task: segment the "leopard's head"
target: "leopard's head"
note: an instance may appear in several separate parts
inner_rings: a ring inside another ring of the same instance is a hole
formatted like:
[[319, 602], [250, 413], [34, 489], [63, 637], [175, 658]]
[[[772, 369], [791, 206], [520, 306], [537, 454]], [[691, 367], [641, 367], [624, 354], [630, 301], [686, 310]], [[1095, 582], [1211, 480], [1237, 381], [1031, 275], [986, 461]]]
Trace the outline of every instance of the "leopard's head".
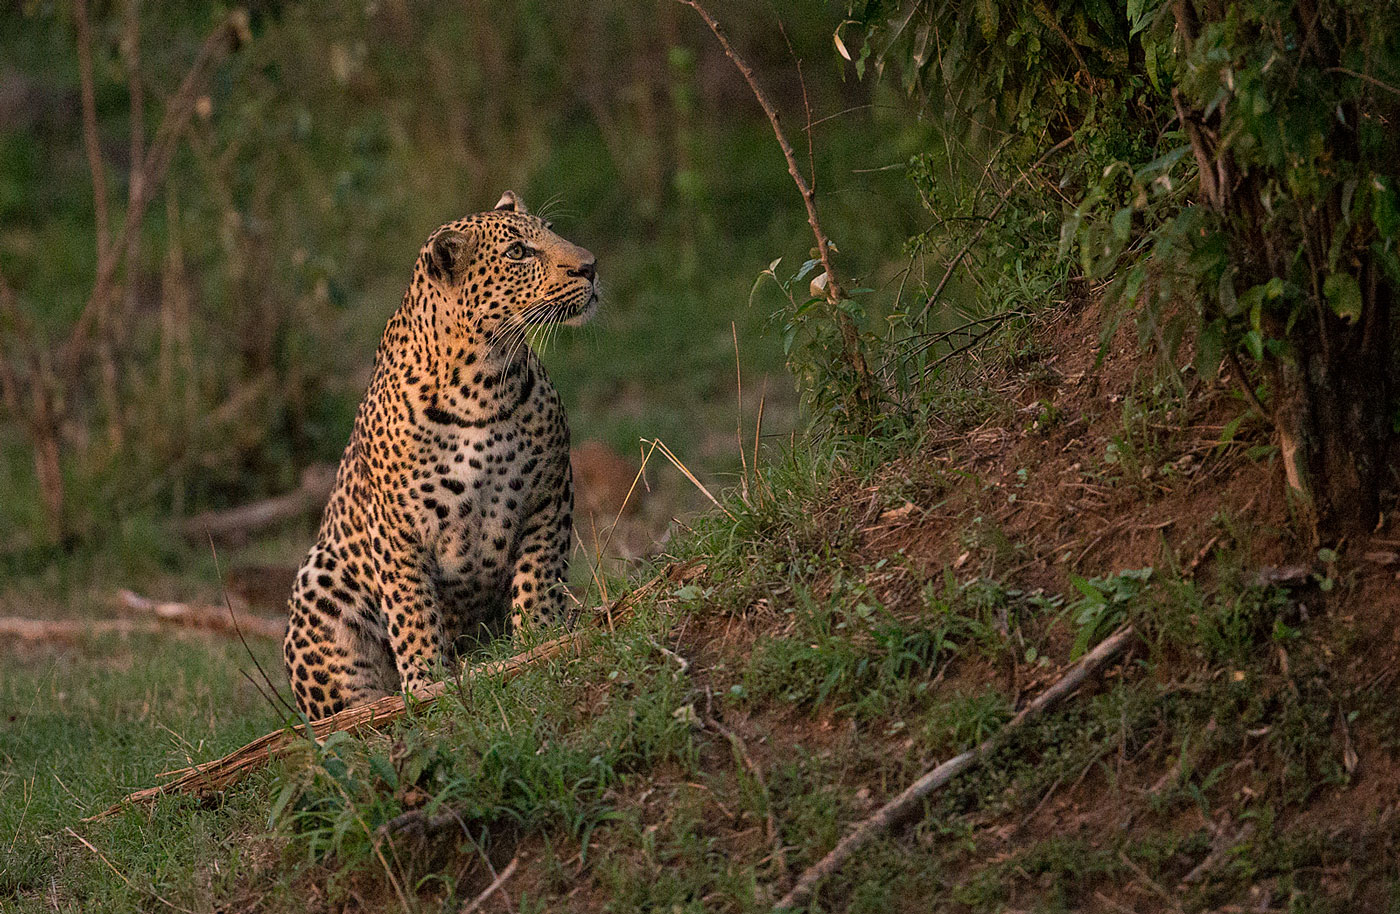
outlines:
[[491, 211], [472, 215], [439, 228], [421, 250], [415, 274], [415, 285], [422, 283], [432, 297], [440, 294], [448, 320], [468, 333], [491, 343], [509, 344], [529, 326], [556, 323], [580, 326], [595, 313], [598, 297], [595, 255], [552, 232], [550, 223], [528, 213], [517, 194], [507, 191]]

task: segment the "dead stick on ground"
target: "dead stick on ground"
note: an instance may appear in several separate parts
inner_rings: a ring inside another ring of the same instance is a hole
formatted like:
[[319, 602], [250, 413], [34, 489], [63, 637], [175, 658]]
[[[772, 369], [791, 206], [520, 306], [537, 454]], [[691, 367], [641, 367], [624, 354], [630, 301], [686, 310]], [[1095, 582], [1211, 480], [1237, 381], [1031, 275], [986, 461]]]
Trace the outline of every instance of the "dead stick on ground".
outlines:
[[499, 890], [514, 872], [519, 862], [519, 856], [513, 858], [487, 888], [481, 893], [467, 906], [462, 909], [462, 914], [473, 914], [480, 909], [487, 899]]
[[286, 630], [286, 620], [242, 614], [235, 621], [224, 608], [195, 604], [155, 601], [124, 589], [118, 592], [118, 597], [123, 607], [135, 613], [154, 615], [158, 620], [176, 625], [233, 634], [241, 627], [243, 633], [274, 639], [282, 639]]
[[303, 471], [299, 487], [291, 492], [224, 510], [205, 512], [180, 522], [178, 526], [183, 536], [193, 541], [204, 542], [208, 537], [223, 543], [239, 543], [259, 532], [306, 515], [319, 513], [324, 509], [334, 485], [337, 470], [334, 466], [317, 464]]
[[[39, 619], [19, 617], [0, 617], [0, 638], [36, 643], [41, 642], [75, 643], [103, 636], [155, 635], [169, 632], [173, 628], [187, 628], [190, 632], [222, 635], [232, 631], [226, 620], [222, 627], [190, 619], [165, 617], [151, 618], [92, 620], [84, 619]], [[284, 623], [258, 619], [255, 627], [247, 629], [255, 634], [276, 638], [282, 638]]]
[[[171, 772], [173, 779], [162, 784], [133, 792], [114, 805], [84, 820], [93, 821], [107, 817], [133, 804], [152, 801], [161, 796], [177, 793], [210, 793], [225, 789], [248, 774], [304, 746], [308, 737], [320, 740], [335, 732], [357, 732], [381, 728], [405, 715], [408, 707], [404, 695], [394, 694], [365, 705], [347, 709], [325, 718], [270, 733], [217, 760]], [[413, 693], [414, 704], [435, 700], [462, 682], [485, 676], [516, 677], [532, 666], [548, 661], [575, 647], [587, 633], [577, 631], [547, 641], [511, 658], [466, 667], [459, 679], [436, 682]], [[670, 567], [618, 600], [612, 607], [612, 617], [618, 622], [630, 612], [632, 602], [665, 579], [676, 580], [689, 570], [688, 564]]]
[[[320, 740], [335, 732], [356, 732], [381, 728], [406, 714], [407, 706], [404, 695], [387, 696], [369, 704], [347, 709], [326, 718], [267, 734], [218, 760], [172, 772], [174, 779], [163, 784], [133, 792], [119, 802], [83, 821], [95, 821], [111, 815], [132, 804], [151, 801], [163, 795], [175, 793], [210, 793], [222, 790], [252, 772], [304, 745], [308, 736]], [[509, 659], [473, 666], [464, 672], [462, 681], [496, 674], [506, 679], [514, 678], [531, 666], [556, 657], [575, 645], [583, 636], [579, 631], [554, 639]], [[415, 703], [436, 700], [457, 684], [455, 679], [434, 683], [413, 693]]]
[[168, 626], [154, 620], [75, 620], [71, 619], [49, 620], [15, 617], [0, 617], [0, 638], [29, 642], [75, 642], [94, 637], [110, 635], [153, 634], [168, 630]]
[[920, 810], [922, 802], [927, 796], [982, 760], [1003, 744], [1008, 735], [1073, 692], [1126, 649], [1136, 635], [1132, 626], [1125, 626], [1102, 642], [1060, 679], [1027, 705], [1000, 731], [976, 747], [943, 763], [924, 775], [874, 814], [859, 824], [828, 854], [801, 874], [791, 891], [778, 902], [776, 910], [795, 908], [809, 900], [819, 882], [837, 871], [844, 863], [873, 838], [908, 819]]

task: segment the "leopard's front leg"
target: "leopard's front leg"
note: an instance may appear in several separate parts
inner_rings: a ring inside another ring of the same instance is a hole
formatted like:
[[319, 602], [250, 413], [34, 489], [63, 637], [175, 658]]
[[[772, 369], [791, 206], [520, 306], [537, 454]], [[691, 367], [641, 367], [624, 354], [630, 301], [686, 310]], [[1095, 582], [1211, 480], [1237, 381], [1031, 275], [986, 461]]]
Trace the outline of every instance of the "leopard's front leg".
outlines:
[[525, 521], [517, 547], [511, 594], [511, 626], [517, 633], [524, 628], [546, 626], [561, 623], [566, 617], [569, 595], [566, 587], [568, 555], [572, 540], [572, 487], [567, 480], [562, 492], [551, 498]]
[[432, 683], [431, 673], [445, 660], [447, 643], [436, 587], [430, 577], [427, 550], [420, 546], [408, 545], [381, 556], [379, 573], [382, 612], [402, 690], [410, 693]]

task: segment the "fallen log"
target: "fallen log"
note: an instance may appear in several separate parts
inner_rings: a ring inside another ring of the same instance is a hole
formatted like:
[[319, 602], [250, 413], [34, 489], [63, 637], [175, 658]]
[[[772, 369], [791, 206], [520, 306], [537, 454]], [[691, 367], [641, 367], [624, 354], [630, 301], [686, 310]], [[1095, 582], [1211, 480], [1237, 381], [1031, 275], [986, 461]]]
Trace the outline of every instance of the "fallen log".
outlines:
[[224, 510], [204, 512], [179, 522], [179, 529], [183, 537], [192, 542], [206, 544], [211, 537], [215, 542], [237, 544], [244, 542], [253, 535], [285, 522], [323, 510], [329, 498], [336, 476], [336, 466], [319, 464], [304, 469], [298, 488], [288, 493]]
[[231, 608], [189, 603], [155, 601], [124, 589], [117, 593], [122, 607], [131, 612], [154, 615], [160, 622], [232, 635], [240, 634], [279, 639], [285, 634], [286, 620], [246, 614], [235, 616]]
[[1075, 691], [1086, 681], [1127, 648], [1136, 635], [1130, 624], [1122, 628], [1104, 640], [1057, 681], [1023, 708], [1006, 726], [977, 746], [945, 762], [928, 772], [858, 825], [828, 854], [801, 874], [791, 890], [777, 904], [774, 910], [781, 911], [798, 907], [810, 900], [819, 882], [834, 873], [862, 847], [873, 838], [910, 819], [921, 809], [923, 800], [930, 794], [983, 760], [1003, 744], [1007, 736]]
[[[380, 729], [405, 715], [409, 706], [403, 694], [395, 694], [309, 723], [286, 727], [263, 736], [217, 760], [168, 772], [172, 779], [159, 785], [135, 791], [111, 806], [82, 821], [89, 822], [106, 818], [133, 804], [149, 802], [168, 794], [186, 793], [209, 795], [224, 789], [251, 773], [303, 746], [308, 738], [320, 741], [336, 731], [354, 733]], [[533, 666], [555, 658], [576, 647], [588, 633], [580, 630], [547, 641], [507, 659], [466, 666], [459, 680], [446, 680], [434, 683], [412, 693], [412, 704], [434, 701], [463, 681], [492, 676], [512, 679]], [[664, 579], [678, 581], [689, 574], [694, 564], [669, 566], [658, 575], [617, 600], [609, 609], [609, 618], [615, 625], [628, 616], [636, 599], [651, 590]]]

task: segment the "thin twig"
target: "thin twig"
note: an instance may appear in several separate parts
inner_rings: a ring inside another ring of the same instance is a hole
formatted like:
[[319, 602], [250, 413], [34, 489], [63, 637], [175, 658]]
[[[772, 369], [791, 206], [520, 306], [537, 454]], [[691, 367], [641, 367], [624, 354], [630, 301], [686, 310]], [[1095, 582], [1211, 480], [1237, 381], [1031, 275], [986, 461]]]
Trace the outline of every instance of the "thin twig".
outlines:
[[1400, 89], [1369, 75], [1346, 68], [1338, 66], [1329, 68], [1325, 72], [1335, 72], [1344, 74], [1364, 81], [1393, 94], [1400, 95]]
[[475, 914], [490, 896], [499, 891], [514, 872], [519, 862], [520, 857], [516, 856], [507, 864], [486, 889], [482, 892], [468, 905], [462, 909], [461, 914]]
[[96, 115], [93, 67], [92, 32], [86, 0], [74, 0], [73, 11], [76, 29], [84, 147], [91, 175], [94, 199], [94, 218], [98, 264], [104, 264], [110, 252], [109, 203], [106, 181], [105, 165], [102, 158]]
[[1267, 421], [1273, 421], [1271, 414], [1261, 402], [1250, 384], [1236, 353], [1230, 348], [1226, 356], [1230, 364], [1232, 371], [1243, 394], [1252, 407], [1258, 412], [1261, 417]]
[[248, 33], [247, 13], [236, 11], [219, 24], [205, 40], [179, 88], [167, 104], [165, 116], [148, 148], [140, 169], [139, 194], [133, 197], [117, 237], [108, 239], [108, 257], [99, 262], [97, 274], [88, 300], [64, 347], [62, 362], [68, 376], [72, 376], [84, 356], [93, 324], [111, 292], [118, 268], [123, 263], [128, 238], [139, 232], [153, 191], [163, 182], [182, 136], [194, 111], [197, 95], [216, 66], [241, 45]]
[[670, 462], [717, 508], [721, 511], [731, 520], [737, 520], [734, 514], [718, 500], [698, 478], [671, 450], [660, 438], [655, 439], [641, 439], [642, 444], [650, 444], [655, 449], [659, 449], [665, 458]]
[[[304, 745], [307, 739], [320, 740], [335, 732], [357, 732], [377, 730], [405, 715], [410, 706], [435, 701], [458, 685], [458, 680], [449, 679], [433, 683], [414, 692], [408, 699], [402, 694], [389, 695], [368, 704], [346, 709], [328, 717], [269, 733], [217, 760], [171, 772], [173, 779], [162, 784], [133, 792], [113, 805], [83, 821], [95, 821], [112, 815], [133, 804], [149, 802], [165, 795], [177, 793], [207, 793], [225, 788]], [[576, 631], [545, 642], [507, 659], [471, 665], [463, 669], [462, 680], [491, 676], [512, 679], [533, 667], [576, 649], [588, 633]], [[664, 580], [678, 580], [693, 568], [692, 564], [671, 565], [615, 602], [611, 608], [614, 618], [621, 619], [630, 614], [633, 603]]]
[[[209, 537], [209, 547], [214, 561], [215, 571], [229, 616], [234, 630], [242, 645], [266, 685], [271, 697], [267, 697], [274, 714], [278, 713], [278, 703], [293, 717], [297, 716], [298, 711], [281, 693], [266, 672], [244, 636], [224, 582], [222, 569], [213, 539]], [[245, 676], [252, 682], [252, 676], [245, 671]]]
[[1063, 676], [1020, 711], [1005, 727], [976, 747], [941, 764], [924, 775], [872, 815], [860, 823], [823, 858], [803, 872], [792, 889], [777, 903], [776, 910], [790, 909], [803, 904], [811, 898], [819, 882], [834, 873], [871, 839], [905, 821], [921, 809], [926, 797], [987, 757], [1004, 743], [1007, 736], [1075, 691], [1108, 663], [1124, 651], [1136, 635], [1131, 625], [1119, 629], [1087, 654]]
[[195, 914], [191, 910], [174, 904], [150, 889], [142, 890], [115, 866], [105, 854], [70, 827], [64, 829], [94, 854], [132, 891], [145, 894], [168, 907], [183, 914]]
[[[1029, 316], [1026, 312], [1014, 308], [978, 319], [967, 321], [956, 327], [932, 334], [918, 334], [907, 339], [913, 339], [923, 335], [928, 337], [913, 350], [903, 354], [892, 354], [882, 367], [883, 372], [895, 358], [909, 359], [954, 336], [964, 335], [972, 338], [969, 345], [974, 345], [997, 329], [1001, 324], [1012, 318]], [[972, 329], [985, 324], [991, 324], [984, 332], [975, 334]], [[957, 353], [960, 348], [939, 358], [942, 359]]]
[[837, 306], [845, 296], [831, 259], [830, 242], [819, 221], [815, 191], [802, 174], [793, 148], [782, 129], [778, 113], [759, 84], [753, 70], [731, 45], [721, 26], [709, 11], [696, 0], [676, 0], [693, 9], [705, 22], [749, 86], [756, 100], [765, 112], [786, 161], [788, 170], [802, 197], [827, 282], [824, 291], [842, 335], [845, 359], [856, 374], [858, 385], [858, 397], [867, 412], [873, 409], [875, 402], [874, 382], [860, 349], [858, 333], [849, 316]]
[[749, 752], [745, 743], [735, 732], [721, 724], [707, 713], [702, 713], [699, 718], [702, 725], [723, 737], [729, 742], [732, 751], [744, 767], [758, 788], [764, 806], [765, 826], [779, 880], [785, 882], [788, 874], [784, 845], [772, 808], [772, 802], [762, 768]]
[[942, 277], [922, 308], [914, 325], [921, 324], [934, 304], [938, 301], [943, 291], [959, 264], [976, 244], [1009, 200], [1012, 194], [1021, 183], [1041, 166], [1050, 156], [1069, 145], [1074, 140], [1074, 136], [1070, 135], [1043, 153], [1030, 168], [1022, 172], [1003, 192], [997, 204], [976, 232], [948, 264]]

